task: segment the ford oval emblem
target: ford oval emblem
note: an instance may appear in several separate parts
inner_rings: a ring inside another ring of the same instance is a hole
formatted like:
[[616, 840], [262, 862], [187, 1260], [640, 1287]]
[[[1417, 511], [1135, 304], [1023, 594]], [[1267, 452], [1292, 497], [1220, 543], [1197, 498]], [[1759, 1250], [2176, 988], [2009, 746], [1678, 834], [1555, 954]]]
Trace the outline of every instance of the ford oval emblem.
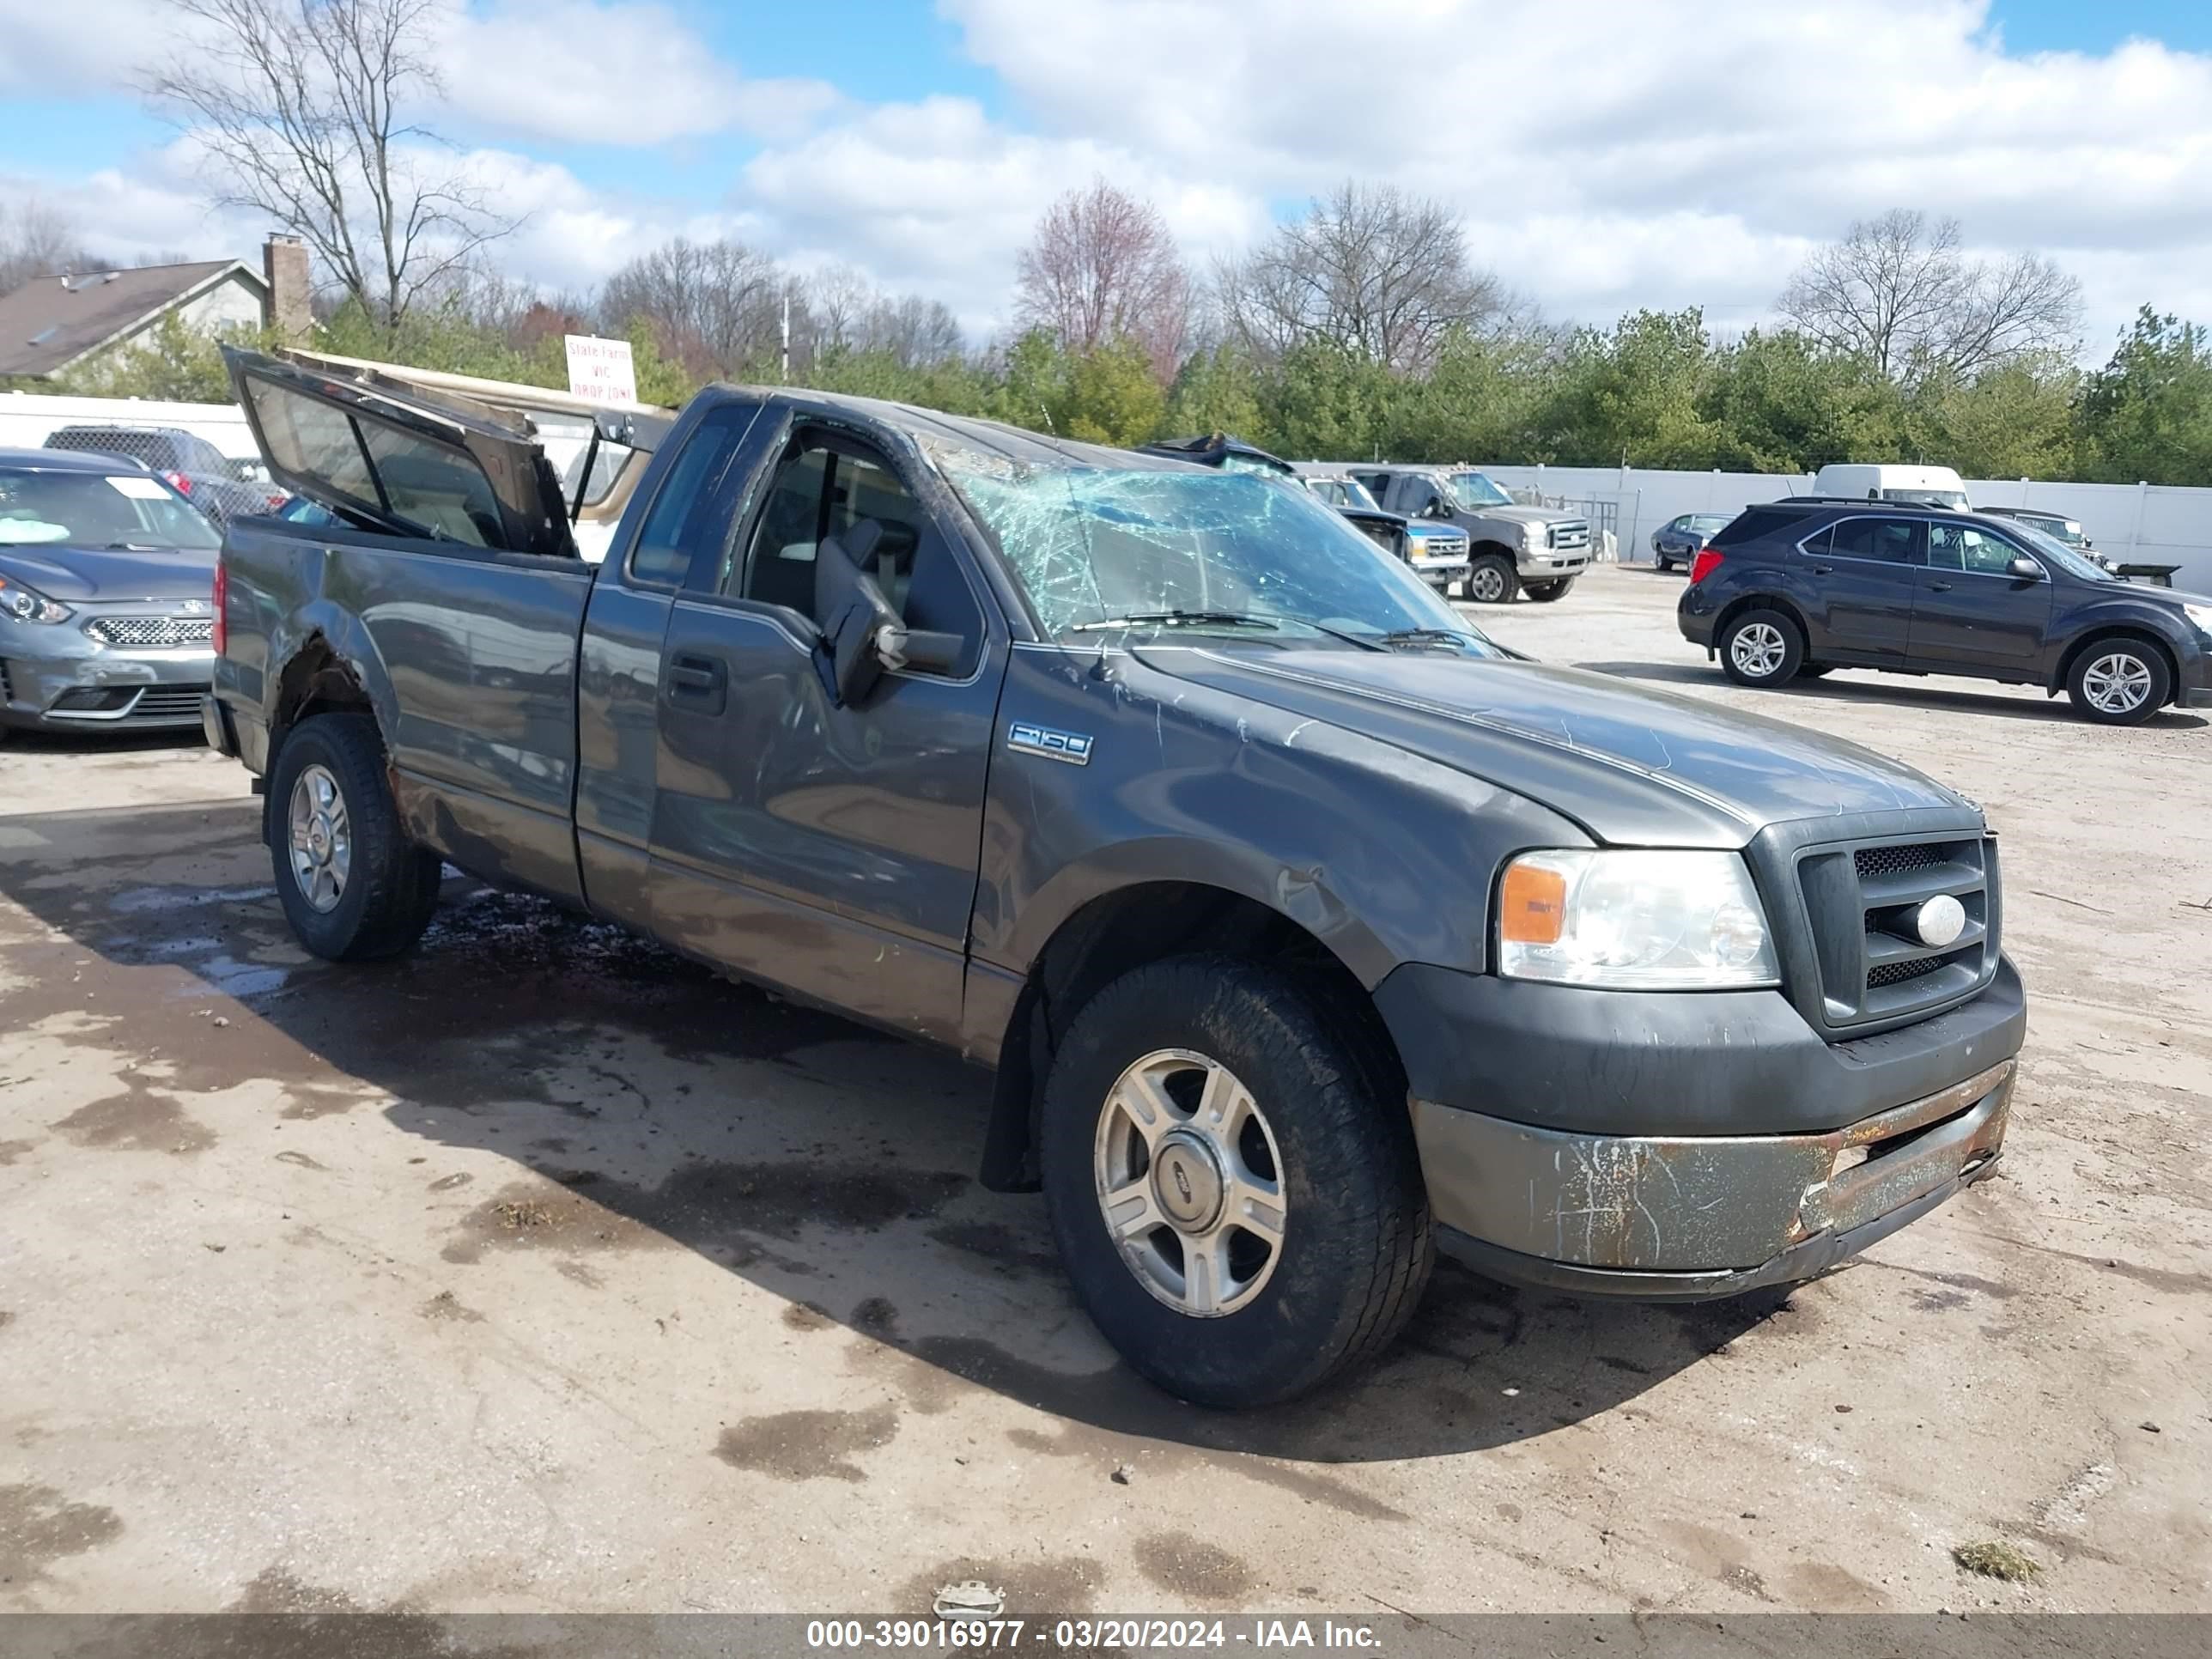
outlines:
[[1957, 898], [1949, 895], [1938, 895], [1920, 904], [1914, 915], [1914, 929], [1922, 944], [1939, 948], [1953, 945], [1965, 931], [1966, 918], [1964, 907]]

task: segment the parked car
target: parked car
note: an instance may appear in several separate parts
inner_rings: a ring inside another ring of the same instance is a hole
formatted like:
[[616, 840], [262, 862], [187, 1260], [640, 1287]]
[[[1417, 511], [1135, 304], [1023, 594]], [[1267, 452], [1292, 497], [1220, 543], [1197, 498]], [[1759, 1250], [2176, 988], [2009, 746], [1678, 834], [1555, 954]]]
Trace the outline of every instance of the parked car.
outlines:
[[[1905, 766], [1824, 736], [1501, 653], [1401, 566], [1343, 556], [1345, 525], [1309, 494], [1264, 479], [884, 403], [780, 388], [706, 388], [660, 444], [601, 566], [580, 562], [537, 441], [431, 393], [366, 388], [234, 348], [228, 362], [276, 478], [362, 526], [343, 536], [270, 518], [240, 520], [225, 543], [212, 740], [267, 781], [265, 831], [284, 914], [308, 951], [341, 961], [410, 947], [438, 905], [441, 861], [651, 933], [685, 953], [996, 1069], [980, 1179], [995, 1189], [1041, 1189], [1076, 1297], [1129, 1364], [1176, 1395], [1222, 1407], [1285, 1401], [1382, 1352], [1415, 1308], [1436, 1247], [1500, 1276], [1583, 1293], [1696, 1299], [1823, 1271], [1989, 1173], [2002, 1146], [2027, 1010], [2002, 951], [1997, 853], [1978, 807]], [[366, 437], [357, 449], [300, 446], [337, 416]]]
[[11, 728], [63, 731], [200, 727], [202, 702], [211, 684], [214, 575], [219, 534], [165, 479], [113, 456], [39, 449], [0, 449], [0, 737]]
[[1677, 610], [1683, 637], [1707, 650], [1737, 684], [1771, 687], [1843, 666], [1971, 676], [2066, 692], [2084, 718], [2107, 724], [2138, 724], [2166, 706], [2212, 707], [2212, 599], [2129, 584], [2068, 546], [2021, 522], [1937, 506], [1793, 499], [1747, 509], [1700, 552]]
[[1467, 532], [1471, 544], [1468, 596], [1480, 604], [1507, 604], [1521, 592], [1537, 602], [1553, 602], [1566, 595], [1589, 560], [1589, 524], [1579, 514], [1516, 504], [1509, 495], [1480, 471], [1429, 467], [1356, 465], [1348, 469], [1386, 509], [1418, 520], [1448, 522]]
[[1964, 483], [1956, 471], [1948, 467], [1897, 464], [1832, 464], [1818, 470], [1811, 493], [1813, 496], [1929, 504], [1964, 509], [1970, 506]]
[[2092, 544], [2079, 521], [2054, 512], [2022, 507], [1984, 507], [1975, 509], [1986, 515], [2002, 518], [2027, 525], [2108, 568], [2110, 563]]
[[240, 468], [206, 440], [187, 430], [174, 428], [83, 424], [62, 427], [46, 438], [47, 449], [100, 453], [133, 460], [161, 476], [220, 528], [236, 517], [273, 511], [283, 504], [285, 493], [264, 483], [247, 482]]
[[1663, 573], [1678, 566], [1686, 570], [1711, 537], [1731, 521], [1735, 514], [1699, 513], [1681, 514], [1654, 532], [1651, 541], [1656, 568]]
[[[1363, 484], [1346, 475], [1309, 473], [1302, 477], [1307, 489], [1364, 529], [1378, 526], [1369, 532], [1382, 544], [1389, 547], [1438, 592], [1448, 596], [1453, 585], [1464, 582], [1470, 572], [1469, 543], [1466, 533], [1454, 526], [1411, 519], [1382, 512]], [[1385, 539], [1380, 526], [1392, 526], [1392, 538]]]

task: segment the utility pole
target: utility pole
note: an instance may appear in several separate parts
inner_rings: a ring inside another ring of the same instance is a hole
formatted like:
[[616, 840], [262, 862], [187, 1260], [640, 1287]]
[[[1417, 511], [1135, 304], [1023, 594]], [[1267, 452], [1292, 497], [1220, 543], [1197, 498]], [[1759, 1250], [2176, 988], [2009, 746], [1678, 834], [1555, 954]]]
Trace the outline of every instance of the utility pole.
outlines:
[[781, 320], [780, 376], [781, 383], [787, 384], [789, 380], [790, 335], [791, 317], [790, 313], [790, 296], [787, 289], [782, 297]]

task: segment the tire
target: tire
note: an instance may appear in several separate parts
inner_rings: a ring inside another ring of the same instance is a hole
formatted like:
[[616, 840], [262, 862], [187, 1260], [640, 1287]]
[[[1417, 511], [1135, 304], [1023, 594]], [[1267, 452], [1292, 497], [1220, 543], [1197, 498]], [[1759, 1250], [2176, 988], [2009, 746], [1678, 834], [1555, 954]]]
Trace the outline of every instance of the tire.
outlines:
[[1729, 622], [1717, 642], [1720, 662], [1726, 675], [1737, 684], [1763, 688], [1784, 684], [1797, 674], [1804, 661], [1805, 641], [1796, 623], [1778, 611], [1759, 609], [1745, 611]]
[[2094, 641], [2081, 649], [2069, 670], [2068, 693], [2079, 715], [2093, 722], [2109, 725], [2141, 725], [2164, 707], [2172, 694], [2172, 675], [2160, 652], [2136, 640], [2122, 637]]
[[441, 860], [406, 837], [392, 797], [380, 733], [371, 716], [331, 713], [314, 717], [296, 726], [283, 740], [270, 782], [270, 839], [276, 890], [292, 931], [310, 952], [332, 961], [364, 961], [393, 956], [414, 945], [438, 904]]
[[[1081, 1009], [1054, 1060], [1043, 1101], [1040, 1153], [1044, 1194], [1061, 1255], [1084, 1310], [1131, 1367], [1172, 1395], [1206, 1407], [1247, 1409], [1289, 1400], [1378, 1356], [1403, 1327], [1423, 1291], [1435, 1254], [1426, 1195], [1395, 1062], [1358, 1023], [1331, 1012], [1328, 997], [1279, 967], [1225, 956], [1192, 956], [1140, 966], [1107, 987]], [[1273, 1165], [1275, 1241], [1236, 1224], [1235, 1189], [1220, 1177], [1263, 1177]], [[1209, 1074], [1233, 1110], [1231, 1136], [1216, 1157], [1189, 1143], [1201, 1121]], [[1117, 1101], [1148, 1076], [1157, 1127], [1148, 1142]], [[1192, 1311], [1194, 1263], [1202, 1258], [1223, 1264], [1211, 1312]], [[1110, 1230], [1105, 1191], [1142, 1191], [1121, 1207], [1144, 1229], [1124, 1245]], [[1168, 1213], [1177, 1204], [1199, 1210], [1179, 1224]], [[1206, 1220], [1211, 1194], [1220, 1218]]]
[[1674, 562], [1672, 558], [1663, 554], [1655, 554], [1655, 567], [1661, 574], [1671, 572], [1674, 568]]
[[1553, 603], [1565, 596], [1574, 585], [1577, 578], [1570, 577], [1541, 582], [1532, 582], [1525, 585], [1523, 592], [1531, 601], [1538, 603]]
[[1465, 588], [1469, 601], [1483, 604], [1510, 605], [1516, 597], [1519, 585], [1514, 562], [1502, 554], [1479, 554], [1474, 556]]

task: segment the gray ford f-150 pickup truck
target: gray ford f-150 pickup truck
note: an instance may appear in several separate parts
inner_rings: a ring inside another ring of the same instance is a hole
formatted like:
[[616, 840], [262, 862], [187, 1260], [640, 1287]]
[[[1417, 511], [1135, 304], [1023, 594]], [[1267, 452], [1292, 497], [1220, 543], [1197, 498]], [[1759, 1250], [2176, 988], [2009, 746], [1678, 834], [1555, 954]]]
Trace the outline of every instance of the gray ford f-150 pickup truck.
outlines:
[[962, 1053], [997, 1073], [981, 1179], [996, 1188], [1042, 1188], [1071, 1280], [1090, 1316], [1136, 1369], [1185, 1398], [1229, 1407], [1287, 1399], [1380, 1351], [1411, 1314], [1437, 1247], [1498, 1276], [1599, 1295], [1705, 1297], [1810, 1275], [1926, 1212], [1989, 1170], [2001, 1146], [2026, 1010], [2001, 951], [1996, 847], [1977, 807], [1905, 766], [1838, 740], [1504, 653], [1320, 501], [1270, 482], [890, 404], [777, 389], [708, 388], [660, 434], [605, 416], [610, 437], [653, 453], [602, 565], [576, 558], [555, 473], [523, 419], [380, 376], [233, 350], [232, 375], [275, 476], [341, 522], [240, 521], [222, 551], [211, 741], [266, 778], [265, 830], [287, 916], [312, 951], [344, 960], [407, 949], [437, 904], [441, 862], [627, 924], [738, 975]]

